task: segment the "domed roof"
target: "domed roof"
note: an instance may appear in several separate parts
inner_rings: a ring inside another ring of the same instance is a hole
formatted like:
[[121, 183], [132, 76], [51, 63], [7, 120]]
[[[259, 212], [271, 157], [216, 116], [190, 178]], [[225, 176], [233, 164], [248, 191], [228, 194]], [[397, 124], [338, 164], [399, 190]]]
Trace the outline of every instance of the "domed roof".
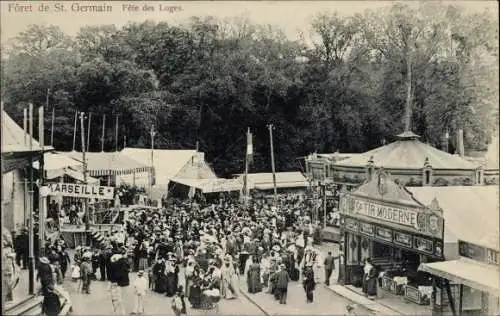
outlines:
[[386, 169], [422, 169], [427, 159], [432, 168], [436, 169], [475, 170], [478, 166], [459, 156], [446, 153], [420, 141], [418, 135], [409, 131], [401, 134], [397, 135], [398, 139], [394, 142], [338, 162], [334, 165], [344, 167], [364, 167], [372, 160], [374, 167], [382, 167]]

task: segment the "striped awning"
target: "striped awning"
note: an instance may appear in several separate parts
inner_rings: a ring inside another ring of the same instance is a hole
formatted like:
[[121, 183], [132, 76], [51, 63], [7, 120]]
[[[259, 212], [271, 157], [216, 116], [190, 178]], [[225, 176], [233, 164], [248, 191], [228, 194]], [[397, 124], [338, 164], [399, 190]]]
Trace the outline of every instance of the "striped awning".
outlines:
[[[153, 170], [152, 167], [139, 162], [120, 152], [93, 152], [89, 153], [86, 153], [87, 167], [88, 174], [93, 177], [127, 175], [137, 173], [149, 172]], [[74, 159], [81, 161], [83, 160], [83, 155], [79, 152], [71, 152], [66, 154], [69, 155]]]

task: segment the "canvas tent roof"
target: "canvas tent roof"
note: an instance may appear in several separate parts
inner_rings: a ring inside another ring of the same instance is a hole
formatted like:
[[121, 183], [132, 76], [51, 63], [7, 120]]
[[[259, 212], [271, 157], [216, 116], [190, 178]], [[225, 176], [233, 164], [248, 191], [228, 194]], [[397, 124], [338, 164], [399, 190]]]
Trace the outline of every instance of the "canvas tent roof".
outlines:
[[498, 268], [494, 266], [480, 263], [467, 258], [461, 258], [456, 260], [428, 263], [424, 263], [419, 266], [419, 270], [424, 271], [451, 281], [458, 284], [462, 284], [481, 291], [493, 293], [497, 296], [500, 296], [499, 277], [500, 276]]
[[240, 178], [234, 179], [225, 179], [219, 178], [213, 179], [190, 179], [174, 178], [170, 181], [199, 189], [204, 193], [226, 192], [233, 191], [239, 191], [243, 188], [243, 183]]
[[[84, 178], [83, 174], [81, 170], [75, 170], [68, 167], [69, 168], [58, 169], [52, 170], [47, 172], [47, 179], [49, 180], [64, 176], [66, 176], [83, 183], [84, 182]], [[88, 176], [87, 177], [87, 183], [90, 184], [99, 185], [100, 182], [99, 179]]]
[[[118, 175], [145, 172], [149, 172], [150, 167], [129, 157], [121, 152], [90, 152], [86, 153], [87, 167], [90, 176], [97, 176]], [[65, 154], [81, 162], [83, 160], [82, 153], [74, 151]]]
[[[154, 157], [155, 181], [158, 184], [166, 184], [180, 172], [189, 161], [191, 161], [192, 157], [196, 155], [196, 150], [176, 150], [154, 149], [153, 153]], [[122, 150], [121, 153], [145, 165], [149, 166], [151, 163], [151, 149], [135, 148], [131, 148], [127, 147]]]
[[[3, 162], [2, 174], [7, 173], [19, 168], [23, 168], [30, 164], [30, 159], [38, 160], [41, 152], [40, 145], [33, 137], [32, 139], [32, 149], [29, 148], [29, 143], [30, 137], [26, 136], [28, 145], [24, 145], [25, 133], [23, 130], [6, 112], [2, 110], [1, 117], [1, 140], [2, 138], [0, 149]], [[45, 146], [44, 151], [52, 150], [53, 148], [49, 146]]]
[[420, 141], [418, 136], [411, 132], [406, 132], [399, 135], [397, 141], [377, 148], [341, 161], [335, 163], [336, 166], [350, 167], [365, 167], [370, 159], [372, 158], [375, 167], [382, 167], [386, 169], [422, 169], [427, 158], [434, 169], [475, 170], [478, 166], [459, 156], [448, 154]]
[[496, 186], [453, 186], [449, 187], [415, 187], [407, 188], [417, 200], [426, 205], [430, 205], [434, 197], [442, 209], [445, 223], [444, 239], [445, 243], [457, 243], [458, 239], [499, 250], [500, 247], [498, 238], [492, 238], [492, 236], [498, 236], [499, 229], [498, 225], [499, 221], [499, 188]]
[[[70, 156], [60, 153], [53, 152], [44, 153], [44, 170], [55, 170], [67, 168], [67, 167], [80, 168], [82, 165], [81, 161], [75, 159]], [[37, 169], [39, 168], [39, 162], [37, 161], [33, 163], [33, 167]]]
[[[21, 127], [4, 111], [2, 111], [2, 142], [1, 147], [2, 153], [7, 152], [21, 152], [30, 151], [29, 146], [29, 135], [26, 135], [27, 142], [25, 146], [25, 133], [22, 127]], [[33, 138], [32, 141], [32, 147], [34, 151], [40, 151], [40, 145], [38, 141]], [[50, 146], [44, 146], [44, 150], [50, 150], [54, 148]]]
[[415, 199], [410, 192], [396, 184], [394, 181], [386, 181], [387, 188], [385, 194], [382, 195], [379, 191], [377, 177], [374, 177], [370, 182], [365, 183], [352, 192], [351, 193], [352, 195], [357, 196], [379, 200], [389, 202], [393, 202], [406, 205], [412, 207], [421, 207], [424, 206]]
[[[308, 186], [307, 180], [302, 173], [297, 171], [298, 172], [276, 172], [276, 184], [277, 188], [299, 188]], [[273, 188], [273, 173], [248, 173], [248, 179], [249, 187], [262, 190], [268, 190]], [[237, 177], [243, 181], [244, 175], [242, 174]]]

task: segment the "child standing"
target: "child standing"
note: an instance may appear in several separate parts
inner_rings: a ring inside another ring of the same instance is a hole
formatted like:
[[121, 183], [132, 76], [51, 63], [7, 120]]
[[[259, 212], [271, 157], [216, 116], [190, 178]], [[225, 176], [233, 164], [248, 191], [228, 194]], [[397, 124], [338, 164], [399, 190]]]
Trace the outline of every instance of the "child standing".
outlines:
[[143, 314], [144, 312], [144, 305], [143, 298], [145, 297], [147, 289], [148, 289], [148, 281], [146, 277], [144, 275], [144, 271], [140, 270], [137, 275], [137, 279], [135, 280], [133, 284], [135, 291], [136, 297], [134, 303], [134, 309], [132, 313], [135, 314]]
[[179, 286], [178, 290], [172, 301], [172, 308], [176, 316], [186, 315], [187, 314], [185, 301], [184, 296], [184, 291], [182, 286]]

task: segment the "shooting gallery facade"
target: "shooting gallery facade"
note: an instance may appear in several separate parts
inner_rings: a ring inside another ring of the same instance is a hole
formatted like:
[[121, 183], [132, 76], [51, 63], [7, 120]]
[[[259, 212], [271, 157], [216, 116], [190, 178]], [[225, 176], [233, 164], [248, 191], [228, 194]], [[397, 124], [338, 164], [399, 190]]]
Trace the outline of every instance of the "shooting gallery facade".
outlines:
[[420, 263], [443, 261], [444, 220], [442, 212], [436, 202], [425, 205], [414, 198], [410, 192], [393, 181], [385, 170], [381, 169], [374, 173], [370, 180], [351, 192], [343, 191], [340, 197], [341, 229], [343, 236], [342, 245], [344, 252], [343, 280], [343, 284], [360, 287], [362, 282], [364, 259], [370, 258], [379, 271], [379, 287], [389, 293], [405, 296], [407, 300], [423, 305], [429, 304], [432, 290], [432, 277], [425, 272], [417, 271]]

